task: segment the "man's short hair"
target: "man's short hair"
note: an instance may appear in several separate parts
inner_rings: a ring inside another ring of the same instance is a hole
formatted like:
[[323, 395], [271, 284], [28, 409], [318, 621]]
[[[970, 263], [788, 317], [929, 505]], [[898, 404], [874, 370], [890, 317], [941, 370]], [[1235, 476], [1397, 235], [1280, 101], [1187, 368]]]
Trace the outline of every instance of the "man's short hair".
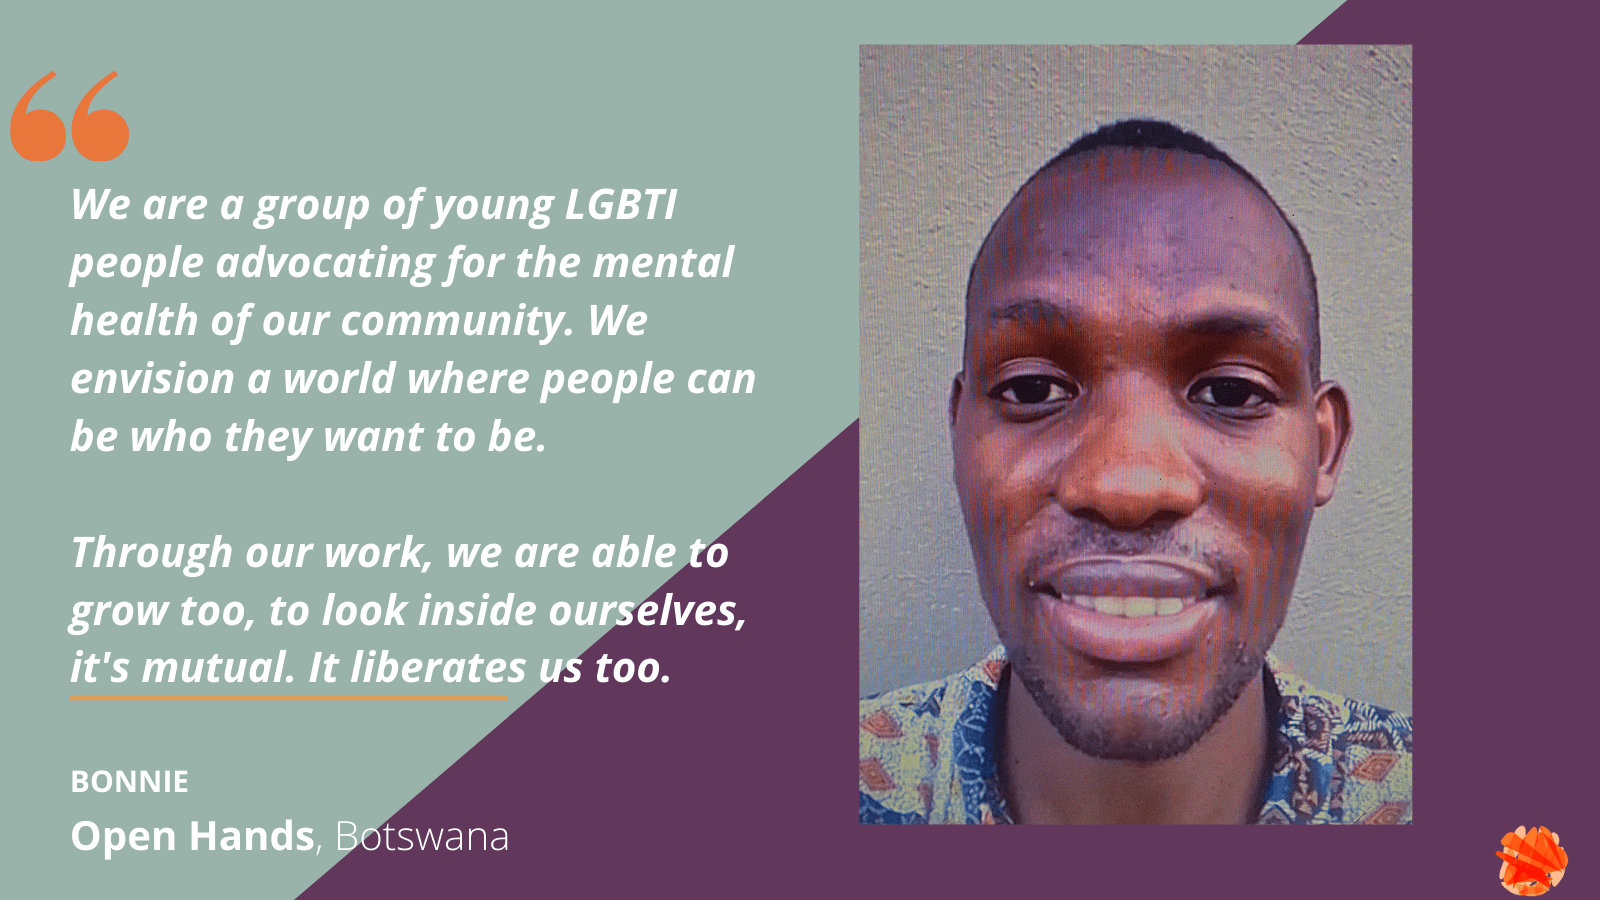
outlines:
[[[1315, 272], [1310, 253], [1299, 231], [1267, 189], [1246, 169], [1218, 147], [1198, 135], [1167, 122], [1150, 119], [1126, 119], [1100, 128], [1079, 138], [1031, 175], [1013, 195], [1007, 206], [1036, 180], [1062, 166], [1075, 157], [1106, 148], [1133, 148], [1180, 151], [1221, 162], [1243, 177], [1267, 198], [1293, 236], [1300, 251], [1307, 277], [1312, 317], [1312, 344], [1310, 358], [1313, 375], [1320, 371], [1320, 326], [1319, 297]], [[996, 216], [970, 266], [965, 297], [969, 300], [978, 262], [1002, 216]]]

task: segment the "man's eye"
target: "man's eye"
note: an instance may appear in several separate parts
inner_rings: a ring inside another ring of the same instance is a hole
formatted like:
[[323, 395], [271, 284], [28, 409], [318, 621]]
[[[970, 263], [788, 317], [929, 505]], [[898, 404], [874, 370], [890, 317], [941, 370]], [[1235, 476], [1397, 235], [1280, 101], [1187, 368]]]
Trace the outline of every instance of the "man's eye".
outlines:
[[1058, 402], [1076, 398], [1078, 391], [1077, 386], [1053, 376], [1022, 376], [1005, 380], [991, 392], [990, 396], [1013, 404], [1026, 405], [1035, 405]]
[[1193, 402], [1226, 410], [1245, 411], [1257, 410], [1276, 399], [1265, 388], [1247, 379], [1241, 378], [1224, 377], [1210, 379], [1200, 382], [1191, 389], [1189, 399]]

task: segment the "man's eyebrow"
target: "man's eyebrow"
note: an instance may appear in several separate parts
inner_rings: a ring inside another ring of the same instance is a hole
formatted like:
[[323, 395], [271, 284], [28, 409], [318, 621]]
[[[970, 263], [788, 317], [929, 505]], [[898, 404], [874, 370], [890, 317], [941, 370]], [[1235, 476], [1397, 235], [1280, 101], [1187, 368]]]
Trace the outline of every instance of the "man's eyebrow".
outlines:
[[1042, 299], [1032, 298], [1008, 303], [989, 312], [989, 319], [996, 321], [1013, 321], [1031, 325], [1061, 325], [1070, 321], [1071, 317], [1067, 311], [1059, 305]]
[[1284, 334], [1284, 325], [1276, 318], [1244, 313], [1218, 313], [1182, 320], [1176, 324], [1177, 330], [1198, 337], [1225, 337], [1248, 336], [1268, 337]]
[[[1271, 336], [1284, 332], [1284, 323], [1275, 317], [1243, 312], [1227, 312], [1202, 315], [1175, 323], [1175, 327], [1185, 333], [1200, 337]], [[1059, 325], [1069, 323], [1073, 318], [1070, 312], [1057, 303], [1037, 298], [1030, 298], [1012, 302], [991, 310], [988, 317], [995, 321], [1012, 321], [1033, 325]]]

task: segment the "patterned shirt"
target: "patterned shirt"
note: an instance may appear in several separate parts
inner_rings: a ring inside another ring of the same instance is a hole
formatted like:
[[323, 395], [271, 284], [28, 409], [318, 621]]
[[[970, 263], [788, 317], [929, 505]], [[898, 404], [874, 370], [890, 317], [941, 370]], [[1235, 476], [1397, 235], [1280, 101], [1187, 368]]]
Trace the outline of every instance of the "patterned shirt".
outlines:
[[[860, 701], [860, 822], [864, 824], [1012, 824], [998, 775], [998, 688], [1008, 668], [1003, 646], [973, 667], [944, 680], [900, 689]], [[1270, 653], [1266, 660], [1268, 701], [1276, 709], [1275, 735], [1270, 754], [1271, 771], [1256, 824], [1407, 824], [1411, 822], [1412, 718], [1320, 691], [1293, 675]]]

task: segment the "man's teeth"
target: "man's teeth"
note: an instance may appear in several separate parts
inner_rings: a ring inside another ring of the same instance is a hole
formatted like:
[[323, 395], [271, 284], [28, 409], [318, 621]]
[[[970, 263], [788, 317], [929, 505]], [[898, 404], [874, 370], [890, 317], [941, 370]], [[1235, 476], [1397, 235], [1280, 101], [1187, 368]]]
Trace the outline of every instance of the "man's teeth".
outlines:
[[1199, 598], [1165, 597], [1161, 598], [1137, 597], [1072, 595], [1066, 599], [1078, 606], [1090, 609], [1102, 614], [1133, 618], [1140, 617], [1176, 615]]

